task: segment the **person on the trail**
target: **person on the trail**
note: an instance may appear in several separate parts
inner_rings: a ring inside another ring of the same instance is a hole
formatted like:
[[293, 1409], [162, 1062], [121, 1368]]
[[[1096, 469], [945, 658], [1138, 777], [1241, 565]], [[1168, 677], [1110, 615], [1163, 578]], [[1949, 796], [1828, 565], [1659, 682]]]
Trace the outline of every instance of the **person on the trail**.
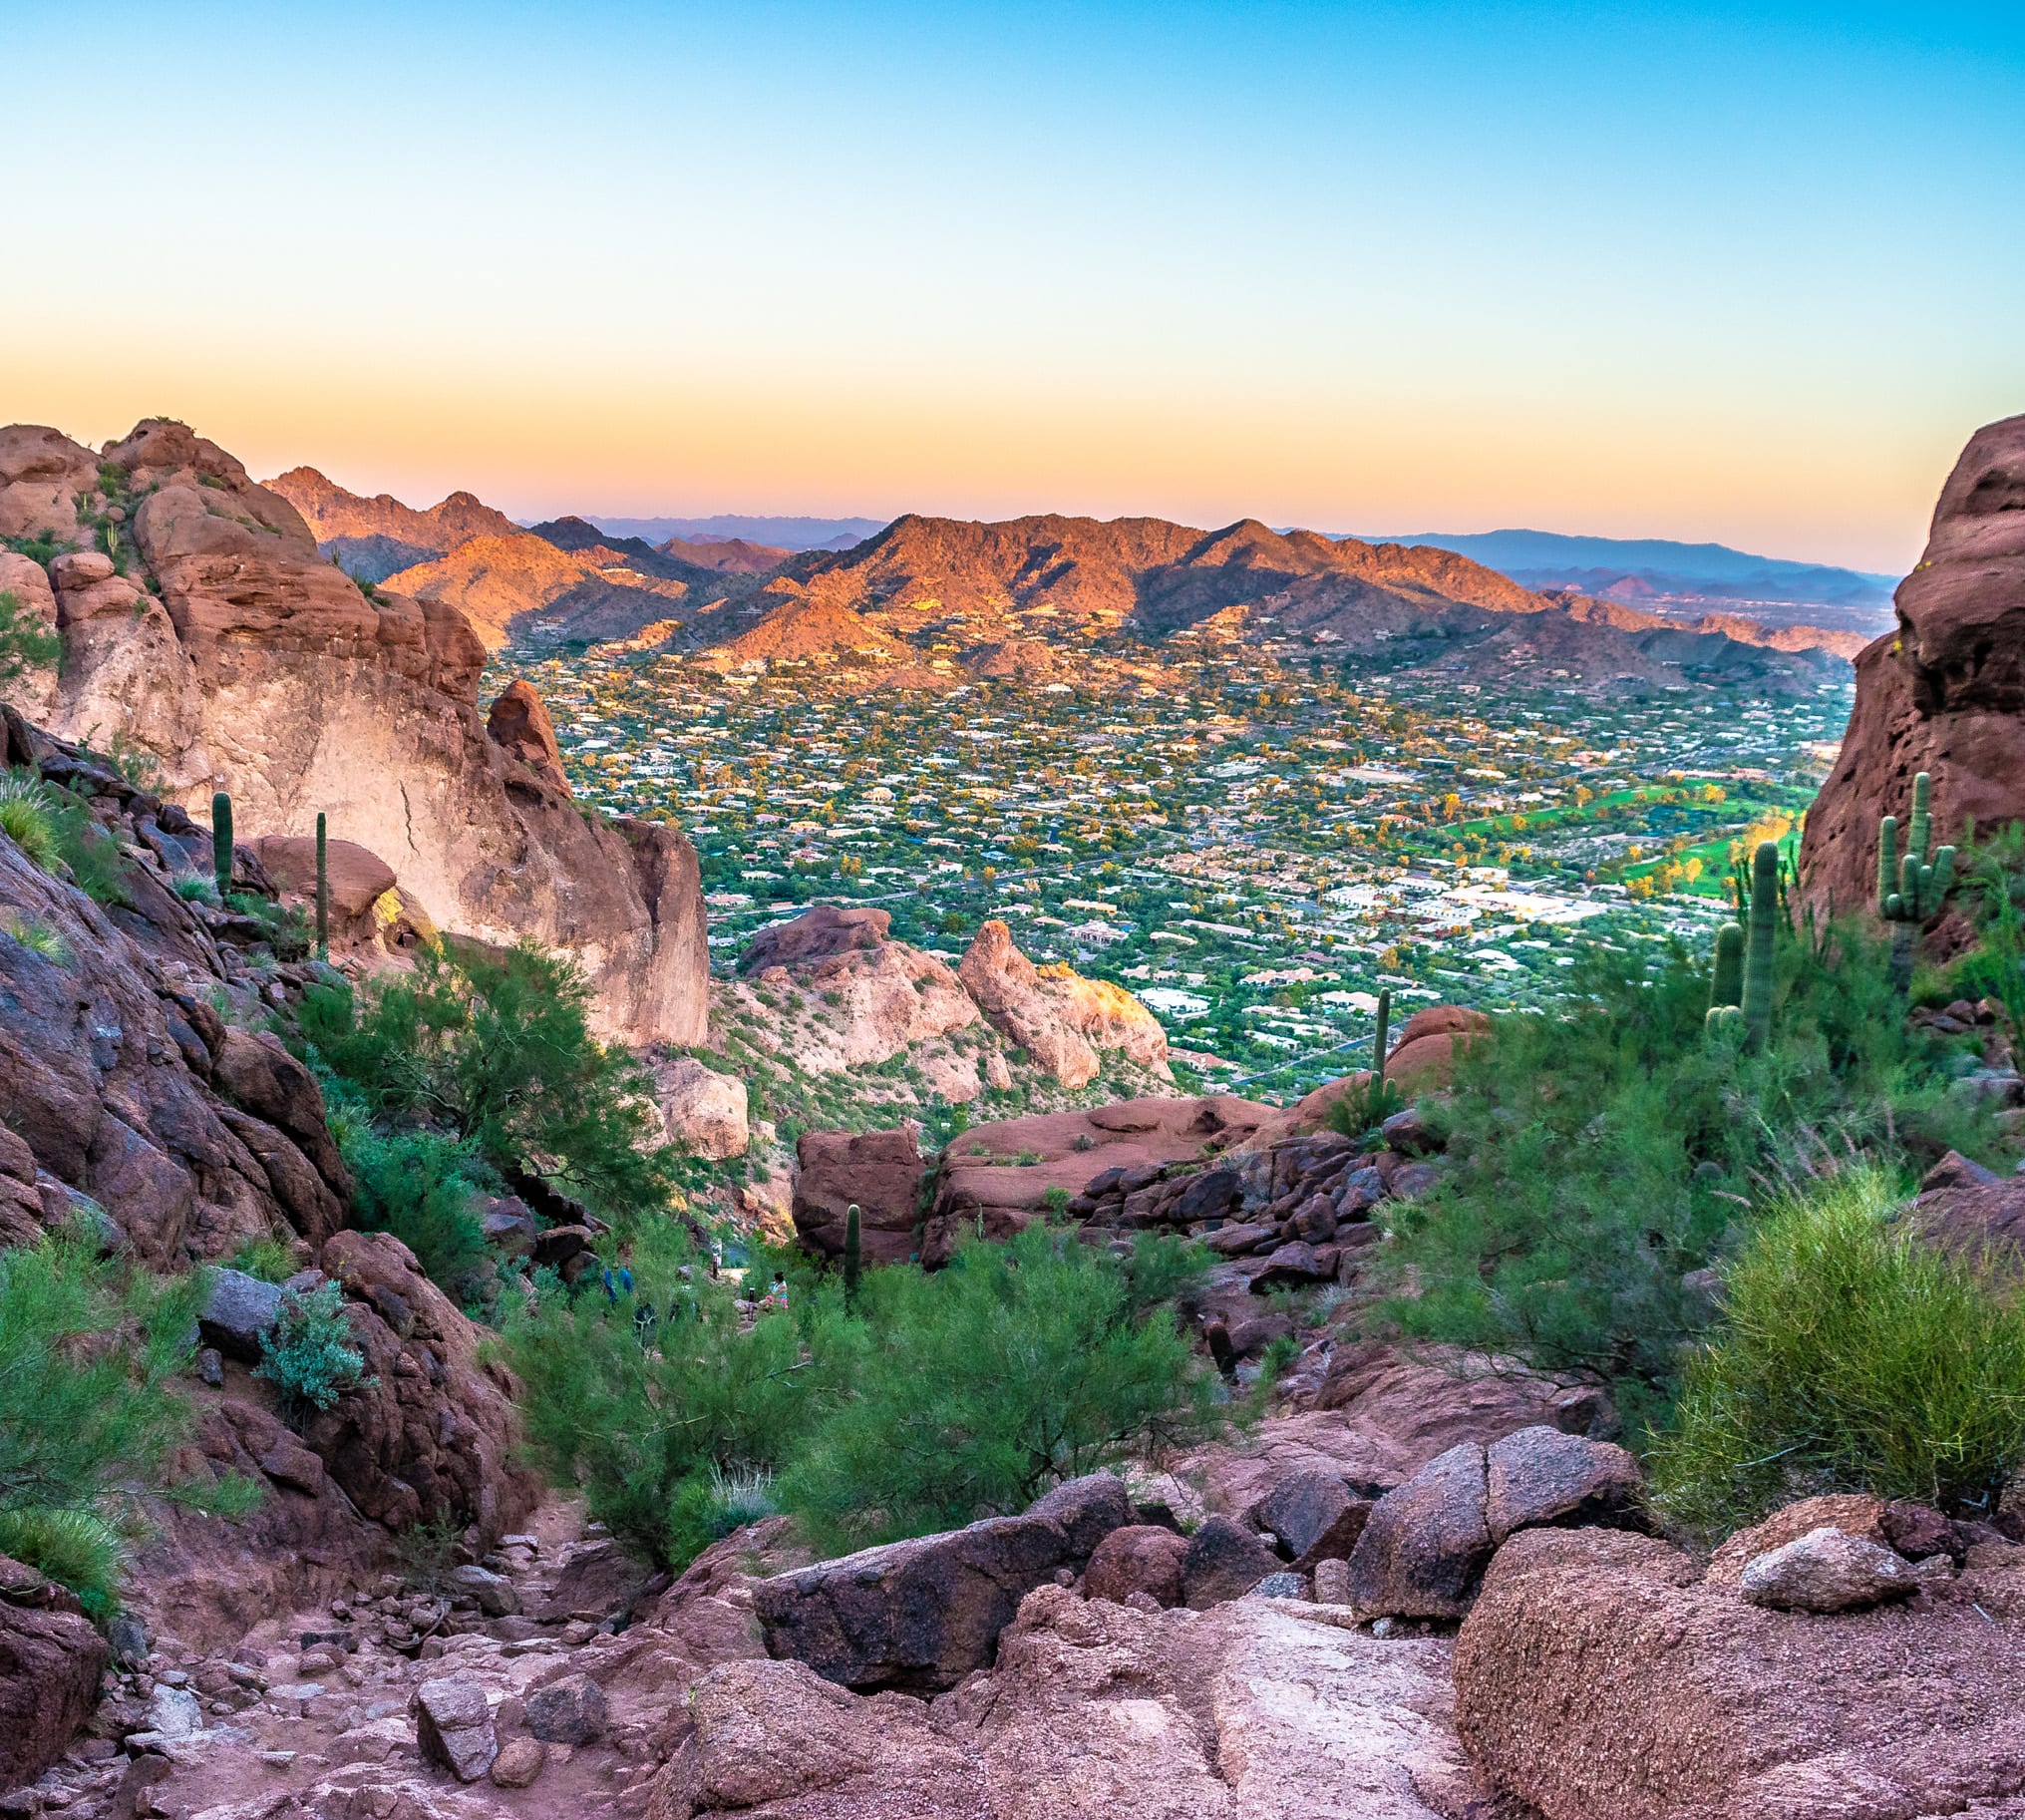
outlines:
[[622, 1268], [615, 1273], [607, 1267], [601, 1274], [602, 1285], [610, 1303], [615, 1306], [621, 1293], [630, 1297], [633, 1292], [633, 1279], [629, 1270]]

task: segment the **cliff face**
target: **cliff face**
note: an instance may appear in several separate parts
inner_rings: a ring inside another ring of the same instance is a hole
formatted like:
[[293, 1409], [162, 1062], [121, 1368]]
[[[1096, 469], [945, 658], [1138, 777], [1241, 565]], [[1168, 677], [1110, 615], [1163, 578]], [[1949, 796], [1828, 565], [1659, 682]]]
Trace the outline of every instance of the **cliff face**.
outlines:
[[1899, 629], [1869, 644], [1856, 660], [1856, 695], [1839, 764], [1809, 813], [1801, 857], [1802, 889], [1817, 908], [1841, 912], [1863, 910], [1874, 904], [1878, 818], [1908, 815], [1914, 775], [1931, 772], [1935, 845], [1957, 839], [1967, 817], [1986, 830], [2025, 817], [2025, 415], [1989, 425], [1972, 437], [1941, 493], [1923, 559], [1894, 595]]
[[[319, 553], [303, 519], [284, 498], [253, 483], [237, 460], [179, 425], [152, 420], [100, 456], [36, 426], [0, 430], [0, 536], [46, 536], [72, 547], [48, 563], [49, 598], [66, 647], [60, 682], [41, 681], [23, 703], [61, 735], [109, 748], [122, 741], [157, 761], [169, 796], [205, 818], [214, 789], [230, 791], [241, 836], [310, 834], [322, 810], [332, 832], [383, 857], [442, 928], [503, 943], [524, 935], [576, 955], [594, 984], [601, 1032], [636, 1041], [700, 1041], [707, 1017], [707, 949], [695, 856], [684, 838], [663, 826], [586, 820], [555, 769], [491, 735], [476, 701], [484, 648], [457, 607], [378, 591], [371, 599]], [[0, 577], [33, 605], [35, 590]]]

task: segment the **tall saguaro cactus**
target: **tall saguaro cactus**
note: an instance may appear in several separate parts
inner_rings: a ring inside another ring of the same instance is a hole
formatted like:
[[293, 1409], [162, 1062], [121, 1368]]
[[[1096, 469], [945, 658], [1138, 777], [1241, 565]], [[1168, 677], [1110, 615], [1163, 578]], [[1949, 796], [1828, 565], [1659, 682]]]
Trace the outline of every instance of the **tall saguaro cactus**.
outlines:
[[212, 833], [214, 878], [219, 897], [223, 898], [230, 889], [233, 849], [232, 801], [226, 792], [216, 792], [212, 801]]
[[1748, 1042], [1753, 1050], [1761, 1050], [1770, 1042], [1776, 937], [1781, 908], [1780, 858], [1776, 843], [1768, 841], [1759, 843], [1753, 858], [1750, 910], [1743, 967], [1741, 1004]]
[[316, 820], [316, 886], [315, 909], [318, 957], [327, 960], [329, 928], [329, 885], [328, 881], [326, 815], [319, 811]]
[[1914, 942], [1918, 926], [1939, 910], [1942, 901], [1954, 883], [1955, 847], [1943, 846], [1928, 859], [1931, 836], [1931, 782], [1929, 773], [1921, 772], [1914, 777], [1912, 806], [1903, 856], [1897, 856], [1897, 821], [1889, 815], [1880, 819], [1878, 854], [1878, 914], [1893, 925], [1890, 973], [1901, 992], [1909, 986]]

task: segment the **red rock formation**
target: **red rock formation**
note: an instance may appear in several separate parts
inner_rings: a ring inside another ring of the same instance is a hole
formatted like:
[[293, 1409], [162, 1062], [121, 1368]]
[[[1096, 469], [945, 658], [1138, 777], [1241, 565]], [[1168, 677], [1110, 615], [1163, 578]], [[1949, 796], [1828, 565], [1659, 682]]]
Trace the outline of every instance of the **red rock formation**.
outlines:
[[76, 1599], [17, 1562], [0, 1555], [0, 1790], [11, 1791], [27, 1784], [60, 1756], [96, 1702], [108, 1651], [105, 1641], [83, 1615]]
[[978, 1006], [1009, 1043], [1027, 1050], [1037, 1065], [1071, 1089], [1085, 1085], [1100, 1072], [1099, 1050], [1121, 1049], [1129, 1059], [1163, 1079], [1170, 1078], [1167, 1035], [1154, 1014], [1122, 987], [1076, 974], [1066, 963], [1038, 966], [1015, 945], [1004, 921], [987, 919], [960, 961], [957, 975]]
[[1899, 629], [1871, 643], [1856, 660], [1856, 696], [1840, 760], [1809, 813], [1800, 859], [1802, 890], [1811, 905], [1835, 913], [1874, 907], [1878, 821], [1888, 813], [1906, 821], [1915, 773], [1930, 772], [1935, 845], [1955, 840], [1969, 816], [1985, 830], [2025, 817], [2025, 415], [1986, 426], [1971, 439], [1941, 492], [1924, 556], [1895, 593]]
[[683, 837], [664, 826], [587, 819], [562, 784], [551, 738], [540, 742], [527, 689], [510, 690], [496, 739], [477, 709], [484, 647], [456, 607], [379, 591], [371, 599], [318, 553], [306, 525], [286, 499], [251, 482], [238, 461], [179, 425], [150, 420], [103, 455], [122, 477], [118, 502], [99, 494], [101, 457], [36, 426], [0, 430], [0, 527], [90, 544], [79, 509], [127, 512], [117, 559], [80, 547], [51, 564], [66, 656], [53, 722], [56, 732], [109, 746], [117, 735], [157, 757], [175, 797], [203, 816], [213, 789], [229, 790], [244, 834], [308, 836], [321, 809], [333, 835], [371, 849], [445, 929], [506, 944], [524, 935], [578, 956], [593, 984], [600, 1033], [641, 1041], [696, 1042], [704, 1037], [708, 969], [697, 862]]

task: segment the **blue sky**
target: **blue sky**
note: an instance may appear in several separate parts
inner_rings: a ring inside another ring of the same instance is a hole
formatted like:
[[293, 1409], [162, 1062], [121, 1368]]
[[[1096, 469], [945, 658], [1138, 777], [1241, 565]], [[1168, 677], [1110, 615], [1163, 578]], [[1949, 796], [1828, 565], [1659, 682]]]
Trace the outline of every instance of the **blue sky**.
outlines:
[[149, 410], [180, 415], [264, 472], [307, 460], [352, 486], [431, 498], [465, 485], [516, 512], [1155, 512], [1190, 520], [1555, 530], [1719, 540], [1782, 554], [1896, 569], [1915, 556], [1935, 489], [1969, 430], [2025, 404], [2025, 7], [1117, 6], [20, 7], [1, 0], [18, 203], [0, 283], [0, 419], [35, 418], [102, 440]]

